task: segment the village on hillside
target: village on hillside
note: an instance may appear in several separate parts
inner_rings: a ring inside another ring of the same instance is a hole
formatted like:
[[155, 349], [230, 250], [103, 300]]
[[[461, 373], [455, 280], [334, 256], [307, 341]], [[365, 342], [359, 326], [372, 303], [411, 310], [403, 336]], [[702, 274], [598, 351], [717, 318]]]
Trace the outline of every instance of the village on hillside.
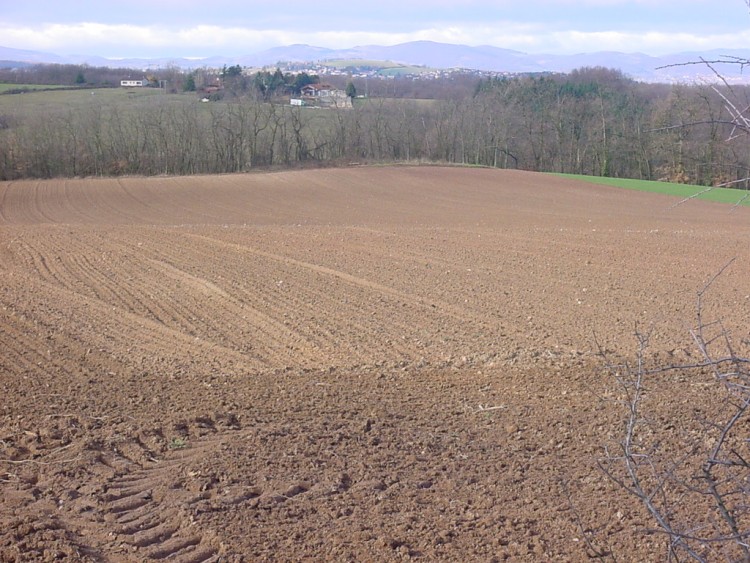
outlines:
[[156, 76], [156, 72], [163, 75], [163, 69], [157, 72], [144, 70], [142, 74], [134, 73], [120, 80], [120, 87], [127, 88], [158, 87], [172, 92], [183, 91], [196, 92], [204, 103], [223, 99], [228, 92], [247, 91], [252, 85], [265, 97], [277, 100], [286, 99], [291, 106], [322, 108], [352, 108], [352, 99], [369, 97], [371, 89], [375, 91], [384, 89], [377, 84], [400, 81], [447, 82], [457, 79], [494, 79], [515, 76], [519, 73], [495, 72], [460, 68], [440, 69], [407, 65], [385, 61], [332, 60], [313, 62], [280, 62], [273, 66], [261, 67], [243, 67], [236, 65], [219, 69], [204, 67], [188, 71], [176, 69], [168, 80]]

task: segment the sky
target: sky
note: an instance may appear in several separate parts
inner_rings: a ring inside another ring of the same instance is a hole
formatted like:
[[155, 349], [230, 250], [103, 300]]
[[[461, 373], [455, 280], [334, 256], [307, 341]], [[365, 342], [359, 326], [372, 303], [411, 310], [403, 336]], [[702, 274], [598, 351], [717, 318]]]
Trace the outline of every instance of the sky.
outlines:
[[345, 48], [364, 45], [393, 45], [417, 39], [476, 46], [489, 45], [531, 53], [569, 54], [600, 51], [638, 52], [653, 55], [714, 50], [750, 48], [750, 9], [744, 0], [499, 0], [495, 1], [395, 0], [360, 1], [232, 0], [0, 0], [0, 46], [66, 55], [96, 55], [109, 58], [243, 56], [274, 47], [299, 43], [330, 48]]

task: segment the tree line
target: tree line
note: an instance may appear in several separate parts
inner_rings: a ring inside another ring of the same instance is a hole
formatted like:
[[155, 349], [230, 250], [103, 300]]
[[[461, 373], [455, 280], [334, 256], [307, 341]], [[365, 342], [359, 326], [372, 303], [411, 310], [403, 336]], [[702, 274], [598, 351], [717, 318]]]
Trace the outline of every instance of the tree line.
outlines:
[[[280, 98], [266, 94], [280, 88], [290, 90], [289, 79], [274, 72], [249, 78], [226, 69], [226, 79], [248, 82], [234, 89], [234, 95], [216, 103], [199, 104], [194, 96], [144, 96], [137, 110], [96, 104], [95, 97], [88, 107], [29, 117], [0, 126], [0, 179], [137, 174], [147, 175], [243, 172], [257, 168], [350, 163], [411, 161], [459, 164], [719, 185], [750, 176], [750, 156], [741, 144], [725, 142], [731, 131], [725, 118], [721, 87], [639, 83], [610, 68], [584, 68], [565, 75], [541, 75], [473, 80], [473, 88], [445, 89], [450, 94], [434, 100], [413, 100], [394, 96], [357, 99], [353, 109], [314, 110], [290, 106]], [[371, 91], [373, 85], [354, 80], [357, 92]], [[748, 89], [736, 86], [731, 95], [747, 98]], [[433, 85], [437, 91], [445, 86], [436, 80]]]

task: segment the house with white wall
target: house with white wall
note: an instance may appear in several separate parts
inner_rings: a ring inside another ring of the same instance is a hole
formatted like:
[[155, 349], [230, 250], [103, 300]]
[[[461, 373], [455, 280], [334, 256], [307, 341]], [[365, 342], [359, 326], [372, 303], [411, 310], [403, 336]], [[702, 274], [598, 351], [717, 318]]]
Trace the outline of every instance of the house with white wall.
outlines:
[[149, 85], [149, 81], [146, 79], [135, 80], [127, 79], [125, 80], [121, 80], [120, 85], [122, 87], [143, 87]]

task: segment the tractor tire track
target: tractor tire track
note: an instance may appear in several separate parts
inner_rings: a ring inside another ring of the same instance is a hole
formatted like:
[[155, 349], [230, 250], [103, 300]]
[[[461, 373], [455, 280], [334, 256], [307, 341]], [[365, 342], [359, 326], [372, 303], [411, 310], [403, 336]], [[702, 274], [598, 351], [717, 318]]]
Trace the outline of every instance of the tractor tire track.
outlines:
[[[184, 487], [193, 465], [215, 455], [225, 439], [232, 437], [227, 431], [195, 440], [167, 452], [163, 459], [142, 465], [120, 454], [116, 462], [107, 465], [119, 467], [101, 482], [90, 482], [81, 489], [88, 492], [77, 500], [66, 515], [68, 527], [77, 531], [87, 541], [92, 552], [121, 552], [126, 561], [157, 561], [166, 560], [182, 563], [216, 563], [224, 554], [218, 544], [216, 532], [208, 529], [202, 529], [193, 516], [195, 505], [216, 493], [212, 492], [193, 492]], [[86, 507], [85, 512], [77, 507]]]

